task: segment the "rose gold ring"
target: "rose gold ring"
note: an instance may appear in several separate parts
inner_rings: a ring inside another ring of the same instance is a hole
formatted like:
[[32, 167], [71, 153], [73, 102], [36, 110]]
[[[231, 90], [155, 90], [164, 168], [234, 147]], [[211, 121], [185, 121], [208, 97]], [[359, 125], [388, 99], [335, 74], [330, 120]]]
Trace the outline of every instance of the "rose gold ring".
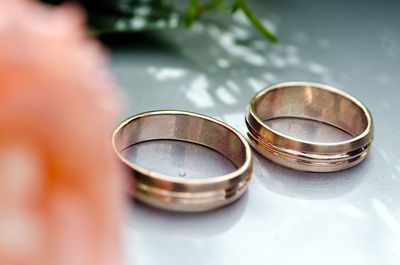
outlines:
[[[284, 82], [269, 87], [259, 92], [251, 99], [246, 116], [247, 135], [251, 144], [260, 154], [278, 164], [298, 170], [320, 172], [328, 172], [342, 170], [356, 165], [364, 159], [368, 152], [373, 139], [373, 123], [371, 115], [365, 106], [359, 101], [350, 95], [336, 88], [322, 84], [307, 82]], [[272, 128], [264, 122], [268, 120], [283, 117], [290, 117], [314, 120], [334, 126], [350, 134], [352, 138], [344, 141], [324, 143], [304, 140], [289, 136]]]
[[[138, 200], [159, 208], [180, 211], [203, 211], [217, 208], [230, 203], [239, 198], [247, 188], [252, 173], [252, 151], [245, 138], [231, 127], [215, 119], [202, 115], [190, 112], [165, 110], [163, 111], [153, 111], [139, 114], [129, 118], [116, 127], [112, 140], [114, 149], [119, 157], [130, 170], [135, 180], [134, 187], [134, 195]], [[125, 157], [122, 151], [128, 147], [141, 142], [165, 139], [184, 141], [194, 143], [208, 147], [218, 152], [227, 158], [236, 166], [236, 170], [225, 175], [206, 178], [185, 178], [165, 175], [140, 167]]]

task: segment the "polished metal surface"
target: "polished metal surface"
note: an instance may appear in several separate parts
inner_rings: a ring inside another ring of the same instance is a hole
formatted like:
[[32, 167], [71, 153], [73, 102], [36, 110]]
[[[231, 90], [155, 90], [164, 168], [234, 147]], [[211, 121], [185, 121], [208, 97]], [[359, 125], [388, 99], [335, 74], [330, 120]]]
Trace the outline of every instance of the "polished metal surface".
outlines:
[[[293, 80], [304, 80], [327, 84], [341, 89], [355, 97], [368, 107], [374, 119], [374, 138], [371, 150], [361, 164], [346, 170], [329, 173], [318, 173], [299, 171], [280, 166], [254, 152], [253, 174], [246, 193], [236, 202], [213, 211], [187, 214], [162, 211], [135, 201], [131, 202], [124, 228], [125, 264], [144, 265], [185, 264], [198, 265], [239, 265], [243, 264], [262, 265], [268, 264], [347, 265], [400, 265], [400, 138], [398, 133], [400, 129], [400, 50], [399, 17], [400, 1], [361, 1], [276, 0], [262, 1], [246, 0], [266, 25], [272, 25], [280, 40], [278, 45], [268, 43], [237, 13], [232, 20], [229, 13], [219, 24], [213, 20], [217, 15], [210, 14], [190, 30], [177, 30], [125, 37], [111, 45], [112, 69], [123, 90], [120, 117], [116, 122], [133, 114], [155, 109], [184, 109], [218, 118], [245, 135], [246, 128], [243, 118], [248, 104], [254, 93], [275, 83]], [[289, 135], [312, 141], [320, 141], [329, 135], [332, 142], [352, 138], [334, 127], [318, 123], [297, 123], [293, 120], [278, 119], [270, 121], [281, 122], [279, 127], [268, 125]], [[181, 153], [181, 159], [196, 158], [187, 153]], [[169, 165], [161, 159], [160, 164]], [[178, 1], [186, 6], [187, 1]], [[207, 167], [208, 159], [202, 167]]]
[[[138, 114], [127, 119], [117, 126], [112, 137], [113, 146], [118, 156], [129, 168], [134, 178], [134, 189], [133, 196], [141, 201], [156, 207], [170, 210], [194, 212], [214, 209], [231, 203], [240, 197], [247, 188], [252, 173], [252, 152], [244, 137], [228, 125], [209, 117], [191, 112], [163, 110], [165, 111], [154, 111]], [[206, 178], [194, 178], [190, 179], [166, 175], [143, 168], [130, 161], [123, 153], [126, 148], [142, 142], [167, 139], [194, 143], [208, 147], [220, 153], [230, 160], [238, 168], [232, 172], [221, 176]]]
[[[298, 170], [317, 172], [329, 172], [341, 170], [354, 166], [361, 162], [368, 153], [373, 137], [373, 128], [372, 117], [364, 105], [352, 96], [338, 89], [323, 84], [308, 82], [284, 82], [270, 86], [260, 91], [251, 99], [246, 116], [247, 135], [251, 144], [260, 154], [278, 164]], [[268, 120], [288, 117], [314, 120], [328, 124], [344, 131], [353, 136], [350, 140], [326, 143], [309, 141], [288, 135], [273, 129], [264, 122]]]

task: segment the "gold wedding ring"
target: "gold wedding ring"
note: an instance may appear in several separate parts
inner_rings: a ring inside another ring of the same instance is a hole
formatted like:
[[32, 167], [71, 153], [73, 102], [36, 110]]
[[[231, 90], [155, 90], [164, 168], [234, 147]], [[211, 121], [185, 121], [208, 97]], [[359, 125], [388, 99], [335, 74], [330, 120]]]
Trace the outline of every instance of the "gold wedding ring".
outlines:
[[[251, 99], [246, 116], [247, 135], [251, 144], [260, 154], [278, 164], [298, 170], [320, 172], [328, 172], [342, 170], [356, 165], [362, 161], [368, 153], [373, 137], [373, 124], [371, 115], [362, 103], [350, 95], [336, 88], [321, 84], [308, 82], [284, 82], [269, 87], [259, 92]], [[338, 128], [350, 134], [353, 138], [343, 141], [326, 143], [303, 140], [286, 135], [268, 126], [264, 121], [284, 117], [308, 119], [325, 123]]]
[[[135, 180], [134, 185], [134, 196], [141, 201], [156, 207], [170, 210], [185, 211], [202, 211], [217, 208], [230, 203], [239, 198], [247, 188], [252, 170], [252, 151], [245, 138], [232, 128], [217, 120], [203, 115], [181, 111], [154, 111], [139, 114], [129, 118], [116, 127], [112, 140], [114, 149], [119, 157], [130, 170]], [[166, 175], [148, 170], [135, 164], [124, 156], [122, 151], [128, 147], [141, 142], [163, 139], [177, 140], [194, 143], [208, 147], [218, 152], [227, 158], [236, 166], [236, 170], [225, 175], [206, 178], [185, 178]]]

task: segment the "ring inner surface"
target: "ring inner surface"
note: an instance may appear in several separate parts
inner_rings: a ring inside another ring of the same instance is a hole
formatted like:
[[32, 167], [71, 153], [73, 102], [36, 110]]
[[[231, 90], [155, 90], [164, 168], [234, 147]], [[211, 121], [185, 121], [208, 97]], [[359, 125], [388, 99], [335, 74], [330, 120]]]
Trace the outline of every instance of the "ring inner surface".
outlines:
[[348, 98], [344, 96], [331, 91], [316, 87], [308, 86], [292, 86], [273, 89], [262, 95], [255, 101], [255, 113], [264, 121], [279, 118], [296, 118], [309, 119], [329, 124], [338, 128], [348, 133], [354, 137], [361, 134], [367, 127], [368, 123], [367, 118], [362, 108]]
[[210, 148], [220, 153], [227, 158], [238, 168], [244, 164], [246, 157], [245, 147], [238, 136], [232, 131], [229, 128], [200, 117], [181, 114], [158, 114], [139, 117], [133, 119], [122, 127], [116, 136], [115, 141], [116, 148], [120, 152], [132, 145], [142, 142], [154, 140], [177, 140], [199, 144]]

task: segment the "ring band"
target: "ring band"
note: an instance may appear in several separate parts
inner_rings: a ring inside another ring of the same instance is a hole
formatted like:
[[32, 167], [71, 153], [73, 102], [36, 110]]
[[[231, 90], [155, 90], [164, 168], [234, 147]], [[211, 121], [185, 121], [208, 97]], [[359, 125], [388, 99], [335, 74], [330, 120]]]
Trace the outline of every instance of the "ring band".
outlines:
[[[230, 203], [239, 198], [247, 188], [252, 170], [252, 151], [245, 138], [232, 128], [222, 122], [206, 116], [189, 112], [179, 111], [153, 111], [132, 116], [118, 125], [114, 131], [112, 140], [114, 149], [125, 165], [129, 167], [135, 180], [134, 187], [135, 197], [141, 201], [156, 207], [170, 210], [183, 211], [202, 211], [214, 209]], [[194, 143], [208, 147], [218, 152], [230, 160], [237, 169], [225, 175], [207, 178], [184, 178], [165, 175], [148, 170], [137, 165], [123, 156], [122, 151], [130, 146], [141, 142], [155, 140], [164, 140], [167, 139], [176, 140]]]
[[[319, 172], [329, 172], [341, 170], [354, 166], [361, 162], [368, 153], [373, 137], [373, 124], [371, 115], [364, 105], [352, 96], [336, 88], [321, 84], [308, 82], [284, 82], [269, 87], [259, 92], [251, 99], [246, 116], [247, 135], [251, 144], [260, 154], [278, 164], [297, 170]], [[353, 137], [349, 140], [330, 143], [325, 143], [302, 140], [284, 134], [269, 127], [264, 121], [284, 117], [308, 119], [325, 123], [345, 131]]]

